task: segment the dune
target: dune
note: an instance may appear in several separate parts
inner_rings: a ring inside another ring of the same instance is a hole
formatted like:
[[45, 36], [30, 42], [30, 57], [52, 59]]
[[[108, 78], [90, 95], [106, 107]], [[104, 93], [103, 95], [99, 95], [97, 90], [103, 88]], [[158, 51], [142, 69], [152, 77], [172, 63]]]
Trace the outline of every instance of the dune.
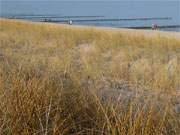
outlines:
[[135, 134], [142, 135], [148, 135], [152, 134], [157, 135], [162, 134], [167, 135], [171, 134], [176, 135], [180, 135], [180, 37], [180, 33], [176, 32], [166, 32], [154, 30], [138, 30], [71, 25], [47, 23], [30, 22], [21, 20], [16, 20], [0, 19], [0, 133], [5, 134], [54, 134], [52, 135], [60, 134], [80, 134], [131, 135]]

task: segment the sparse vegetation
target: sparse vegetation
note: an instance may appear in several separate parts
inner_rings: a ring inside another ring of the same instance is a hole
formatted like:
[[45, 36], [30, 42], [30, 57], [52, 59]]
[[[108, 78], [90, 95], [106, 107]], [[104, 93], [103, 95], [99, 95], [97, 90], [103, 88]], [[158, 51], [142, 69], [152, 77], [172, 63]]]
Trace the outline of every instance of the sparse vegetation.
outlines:
[[176, 36], [168, 36], [160, 32], [150, 35], [143, 35], [143, 32], [131, 31], [106, 30], [93, 28], [85, 28], [59, 25], [21, 22], [6, 20], [0, 20], [0, 133], [9, 135], [14, 134], [31, 135], [29, 134], [58, 135], [76, 134], [119, 135], [180, 135], [180, 129], [180, 39]]

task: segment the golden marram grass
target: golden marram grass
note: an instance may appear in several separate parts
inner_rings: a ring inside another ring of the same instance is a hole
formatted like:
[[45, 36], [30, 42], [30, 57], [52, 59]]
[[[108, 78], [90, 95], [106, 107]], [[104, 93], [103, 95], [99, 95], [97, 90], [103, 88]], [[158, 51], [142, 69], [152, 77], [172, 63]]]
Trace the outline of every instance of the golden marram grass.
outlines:
[[117, 30], [89, 28], [61, 25], [34, 23], [20, 22], [0, 19], [0, 134], [18, 134], [28, 135], [32, 134], [57, 135], [77, 134], [118, 135], [158, 135], [163, 134], [167, 135], [171, 134], [180, 135], [180, 42], [178, 33], [174, 34], [161, 32], [145, 32], [133, 30]]

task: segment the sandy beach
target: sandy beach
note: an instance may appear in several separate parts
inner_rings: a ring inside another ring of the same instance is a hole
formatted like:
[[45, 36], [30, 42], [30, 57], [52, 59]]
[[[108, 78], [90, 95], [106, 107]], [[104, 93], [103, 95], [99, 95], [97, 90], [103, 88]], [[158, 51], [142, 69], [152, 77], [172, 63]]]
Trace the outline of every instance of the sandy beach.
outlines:
[[176, 39], [180, 38], [180, 32], [171, 32], [156, 30], [142, 30], [128, 29], [120, 28], [104, 27], [90, 26], [80, 25], [76, 25], [62, 24], [58, 23], [60, 24], [48, 22], [34, 22], [23, 20], [14, 20], [2, 19], [1, 17], [1, 20], [5, 20], [18, 22], [18, 21], [20, 22], [36, 24], [53, 26], [53, 27], [55, 26], [69, 28], [86, 29], [102, 30], [106, 31], [115, 32], [119, 32], [127, 34], [127, 33], [131, 36], [143, 36], [147, 37], [151, 36], [150, 37], [159, 35], [164, 36], [166, 36], [170, 38], [178, 38]]

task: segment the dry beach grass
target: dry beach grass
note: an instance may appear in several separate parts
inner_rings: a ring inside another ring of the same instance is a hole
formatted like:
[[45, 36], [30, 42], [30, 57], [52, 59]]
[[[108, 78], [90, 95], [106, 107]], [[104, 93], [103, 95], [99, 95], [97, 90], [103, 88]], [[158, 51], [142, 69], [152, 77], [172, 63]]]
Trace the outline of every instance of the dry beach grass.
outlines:
[[41, 134], [46, 135], [50, 134], [57, 135], [75, 134], [126, 135], [156, 135], [165, 134], [180, 135], [180, 129], [180, 39], [179, 33], [172, 33], [148, 31], [124, 30], [116, 30], [88, 27], [90, 28], [61, 25], [34, 23], [13, 21], [1, 19], [0, 22], [0, 134], [21, 134], [25, 135], [36, 134]]

